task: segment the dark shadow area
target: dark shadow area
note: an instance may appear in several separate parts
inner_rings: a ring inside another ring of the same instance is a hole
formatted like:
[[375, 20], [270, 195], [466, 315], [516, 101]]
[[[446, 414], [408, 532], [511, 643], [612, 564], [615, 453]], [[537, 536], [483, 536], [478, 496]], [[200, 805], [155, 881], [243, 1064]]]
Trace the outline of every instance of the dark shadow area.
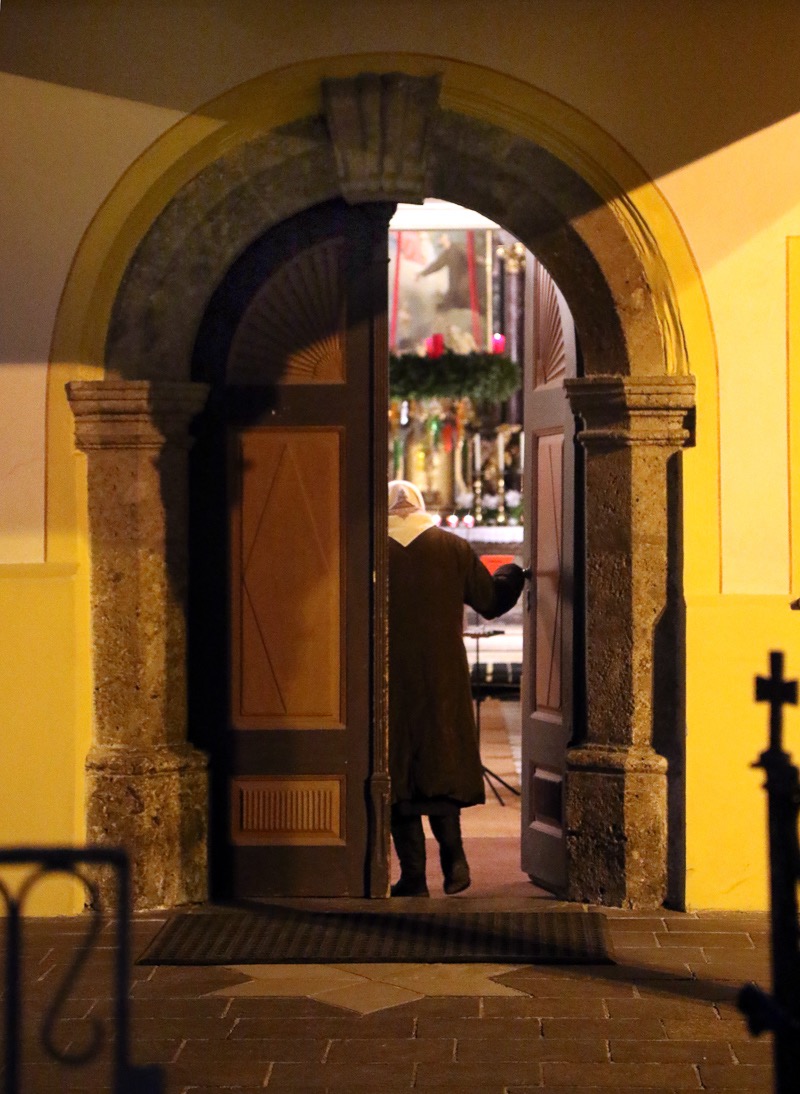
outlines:
[[[213, 389], [223, 389], [230, 381], [227, 375], [228, 363], [234, 338], [249, 306], [268, 278], [312, 246], [342, 233], [351, 207], [341, 198], [336, 198], [287, 219], [271, 228], [247, 247], [229, 269], [211, 297], [201, 320], [194, 346], [191, 367], [192, 379], [211, 383]], [[242, 425], [255, 421], [275, 405], [268, 400], [278, 398], [271, 384], [267, 392], [261, 384], [261, 395], [257, 386], [250, 391], [226, 390], [226, 399], [231, 401], [231, 411]], [[295, 343], [283, 348], [302, 350], [305, 331], [297, 330], [293, 335]]]
[[187, 697], [189, 742], [209, 754], [209, 887], [211, 892], [228, 891], [227, 860], [219, 840], [229, 811], [226, 781], [220, 777], [221, 757], [220, 727], [227, 724], [229, 705], [228, 682], [230, 678], [228, 576], [227, 472], [223, 392], [213, 387], [206, 408], [195, 424], [195, 439], [189, 461], [189, 531], [187, 630]]
[[[585, 448], [576, 438], [581, 424], [576, 418], [572, 435], [574, 480], [572, 595], [572, 735], [567, 747], [582, 745], [586, 739], [587, 713], [586, 664], [586, 607]], [[584, 370], [580, 338], [576, 331], [576, 377], [584, 376]]]
[[[736, 1004], [741, 988], [740, 983], [710, 978], [700, 979], [688, 971], [681, 973], [656, 969], [623, 962], [613, 962], [608, 965], [576, 965], [570, 968], [570, 978], [575, 979], [585, 979], [594, 983], [605, 981], [610, 984], [632, 982], [641, 987], [645, 986], [648, 994], [660, 995], [719, 1003]], [[524, 991], [525, 969], [499, 975], [496, 982]]]
[[[651, 5], [580, 4], [581, 19], [564, 19], [558, 6], [536, 12], [541, 41], [525, 42], [531, 53], [522, 55], [515, 11], [529, 6], [506, 0], [509, 17], [499, 19], [491, 4], [474, 13], [470, 30], [475, 43], [491, 39], [495, 58], [507, 58], [507, 72], [524, 79], [526, 63], [534, 80], [559, 95], [565, 63], [573, 67], [579, 88], [589, 79], [623, 80], [631, 102], [652, 103], [664, 123], [680, 129], [680, 138], [649, 147], [648, 171], [655, 176], [672, 171], [796, 113], [800, 94], [800, 69], [780, 62], [780, 78], [764, 79], [787, 54], [792, 27], [788, 5], [748, 3], [682, 3], [667, 17]], [[16, 75], [180, 111], [192, 111], [230, 85], [231, 72], [241, 82], [298, 60], [310, 33], [321, 33], [331, 55], [373, 49], [379, 37], [385, 49], [414, 49], [415, 38], [375, 24], [368, 16], [362, 33], [355, 3], [266, 5], [259, 0], [226, 0], [225, 4], [162, 3], [158, 0], [110, 5], [102, 0], [3, 0], [0, 24], [0, 68]], [[439, 39], [439, 14], [435, 5], [405, 4], [408, 17], [421, 32], [416, 41], [429, 44]]]
[[477, 911], [462, 903], [437, 912], [404, 911], [396, 905], [367, 911], [315, 910], [278, 904], [241, 901], [198, 913], [176, 913], [137, 961], [141, 964], [207, 965], [216, 964], [363, 962], [520, 962], [536, 964], [611, 963], [605, 940], [605, 917], [595, 912], [538, 910], [518, 911]]
[[685, 786], [686, 722], [686, 610], [683, 592], [683, 508], [681, 454], [676, 452], [668, 459], [666, 467], [667, 533], [667, 582], [665, 607], [654, 628], [653, 647], [653, 748], [668, 761], [667, 786], [667, 881], [666, 906], [680, 910], [685, 907], [686, 839], [686, 790]]

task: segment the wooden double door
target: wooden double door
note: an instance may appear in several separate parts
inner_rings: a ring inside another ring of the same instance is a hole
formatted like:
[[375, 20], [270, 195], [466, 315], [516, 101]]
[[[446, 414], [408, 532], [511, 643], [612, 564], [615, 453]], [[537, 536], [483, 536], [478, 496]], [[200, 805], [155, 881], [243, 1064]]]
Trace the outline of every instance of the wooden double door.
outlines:
[[[386, 586], [387, 256], [389, 208], [332, 202], [279, 226], [241, 257], [212, 301], [197, 345], [200, 374], [216, 382], [206, 441], [201, 438], [193, 489], [195, 541], [219, 544], [194, 579], [195, 649], [193, 723], [208, 727], [198, 741], [212, 752], [212, 888], [216, 897], [385, 896], [389, 881]], [[526, 591], [522, 717], [521, 869], [556, 892], [564, 887], [566, 863], [563, 809], [566, 751], [572, 733], [573, 441], [563, 379], [576, 371], [574, 328], [563, 299], [544, 269], [529, 255], [525, 385], [526, 493], [526, 553], [534, 578]]]

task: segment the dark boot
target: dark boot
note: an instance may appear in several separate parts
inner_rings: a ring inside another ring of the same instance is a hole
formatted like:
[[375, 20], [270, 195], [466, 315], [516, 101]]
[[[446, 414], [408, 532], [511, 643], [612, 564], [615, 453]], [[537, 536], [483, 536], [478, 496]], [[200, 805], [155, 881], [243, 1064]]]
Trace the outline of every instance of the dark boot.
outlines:
[[411, 816], [409, 817], [392, 817], [391, 832], [401, 869], [401, 875], [397, 883], [391, 887], [391, 897], [429, 896], [426, 879], [426, 860], [425, 839], [421, 816]]
[[467, 889], [471, 883], [470, 873], [462, 842], [460, 823], [460, 813], [444, 816], [433, 816], [429, 818], [432, 831], [439, 845], [440, 860], [444, 877], [444, 890], [446, 894], [452, 895]]

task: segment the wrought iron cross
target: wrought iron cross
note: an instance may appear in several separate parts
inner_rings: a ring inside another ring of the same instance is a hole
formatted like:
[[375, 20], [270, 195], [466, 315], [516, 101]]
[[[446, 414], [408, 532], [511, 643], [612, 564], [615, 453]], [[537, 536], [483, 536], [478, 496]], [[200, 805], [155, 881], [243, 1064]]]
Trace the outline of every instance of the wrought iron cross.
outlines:
[[798, 682], [794, 680], [783, 680], [783, 667], [784, 655], [782, 651], [771, 651], [769, 655], [770, 663], [770, 677], [756, 676], [755, 698], [757, 702], [768, 702], [770, 706], [770, 750], [782, 751], [781, 735], [783, 706], [787, 704], [798, 705]]

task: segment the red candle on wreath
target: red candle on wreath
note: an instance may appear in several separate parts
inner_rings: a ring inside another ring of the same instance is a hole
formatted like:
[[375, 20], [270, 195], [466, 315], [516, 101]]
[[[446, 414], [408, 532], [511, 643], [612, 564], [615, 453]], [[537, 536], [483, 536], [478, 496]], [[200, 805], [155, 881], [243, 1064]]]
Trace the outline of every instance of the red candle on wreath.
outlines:
[[506, 340], [505, 335], [496, 332], [492, 337], [492, 352], [495, 354], [501, 354], [505, 352]]
[[426, 352], [428, 357], [433, 358], [437, 358], [442, 356], [445, 349], [444, 336], [440, 333], [435, 333], [426, 339]]

